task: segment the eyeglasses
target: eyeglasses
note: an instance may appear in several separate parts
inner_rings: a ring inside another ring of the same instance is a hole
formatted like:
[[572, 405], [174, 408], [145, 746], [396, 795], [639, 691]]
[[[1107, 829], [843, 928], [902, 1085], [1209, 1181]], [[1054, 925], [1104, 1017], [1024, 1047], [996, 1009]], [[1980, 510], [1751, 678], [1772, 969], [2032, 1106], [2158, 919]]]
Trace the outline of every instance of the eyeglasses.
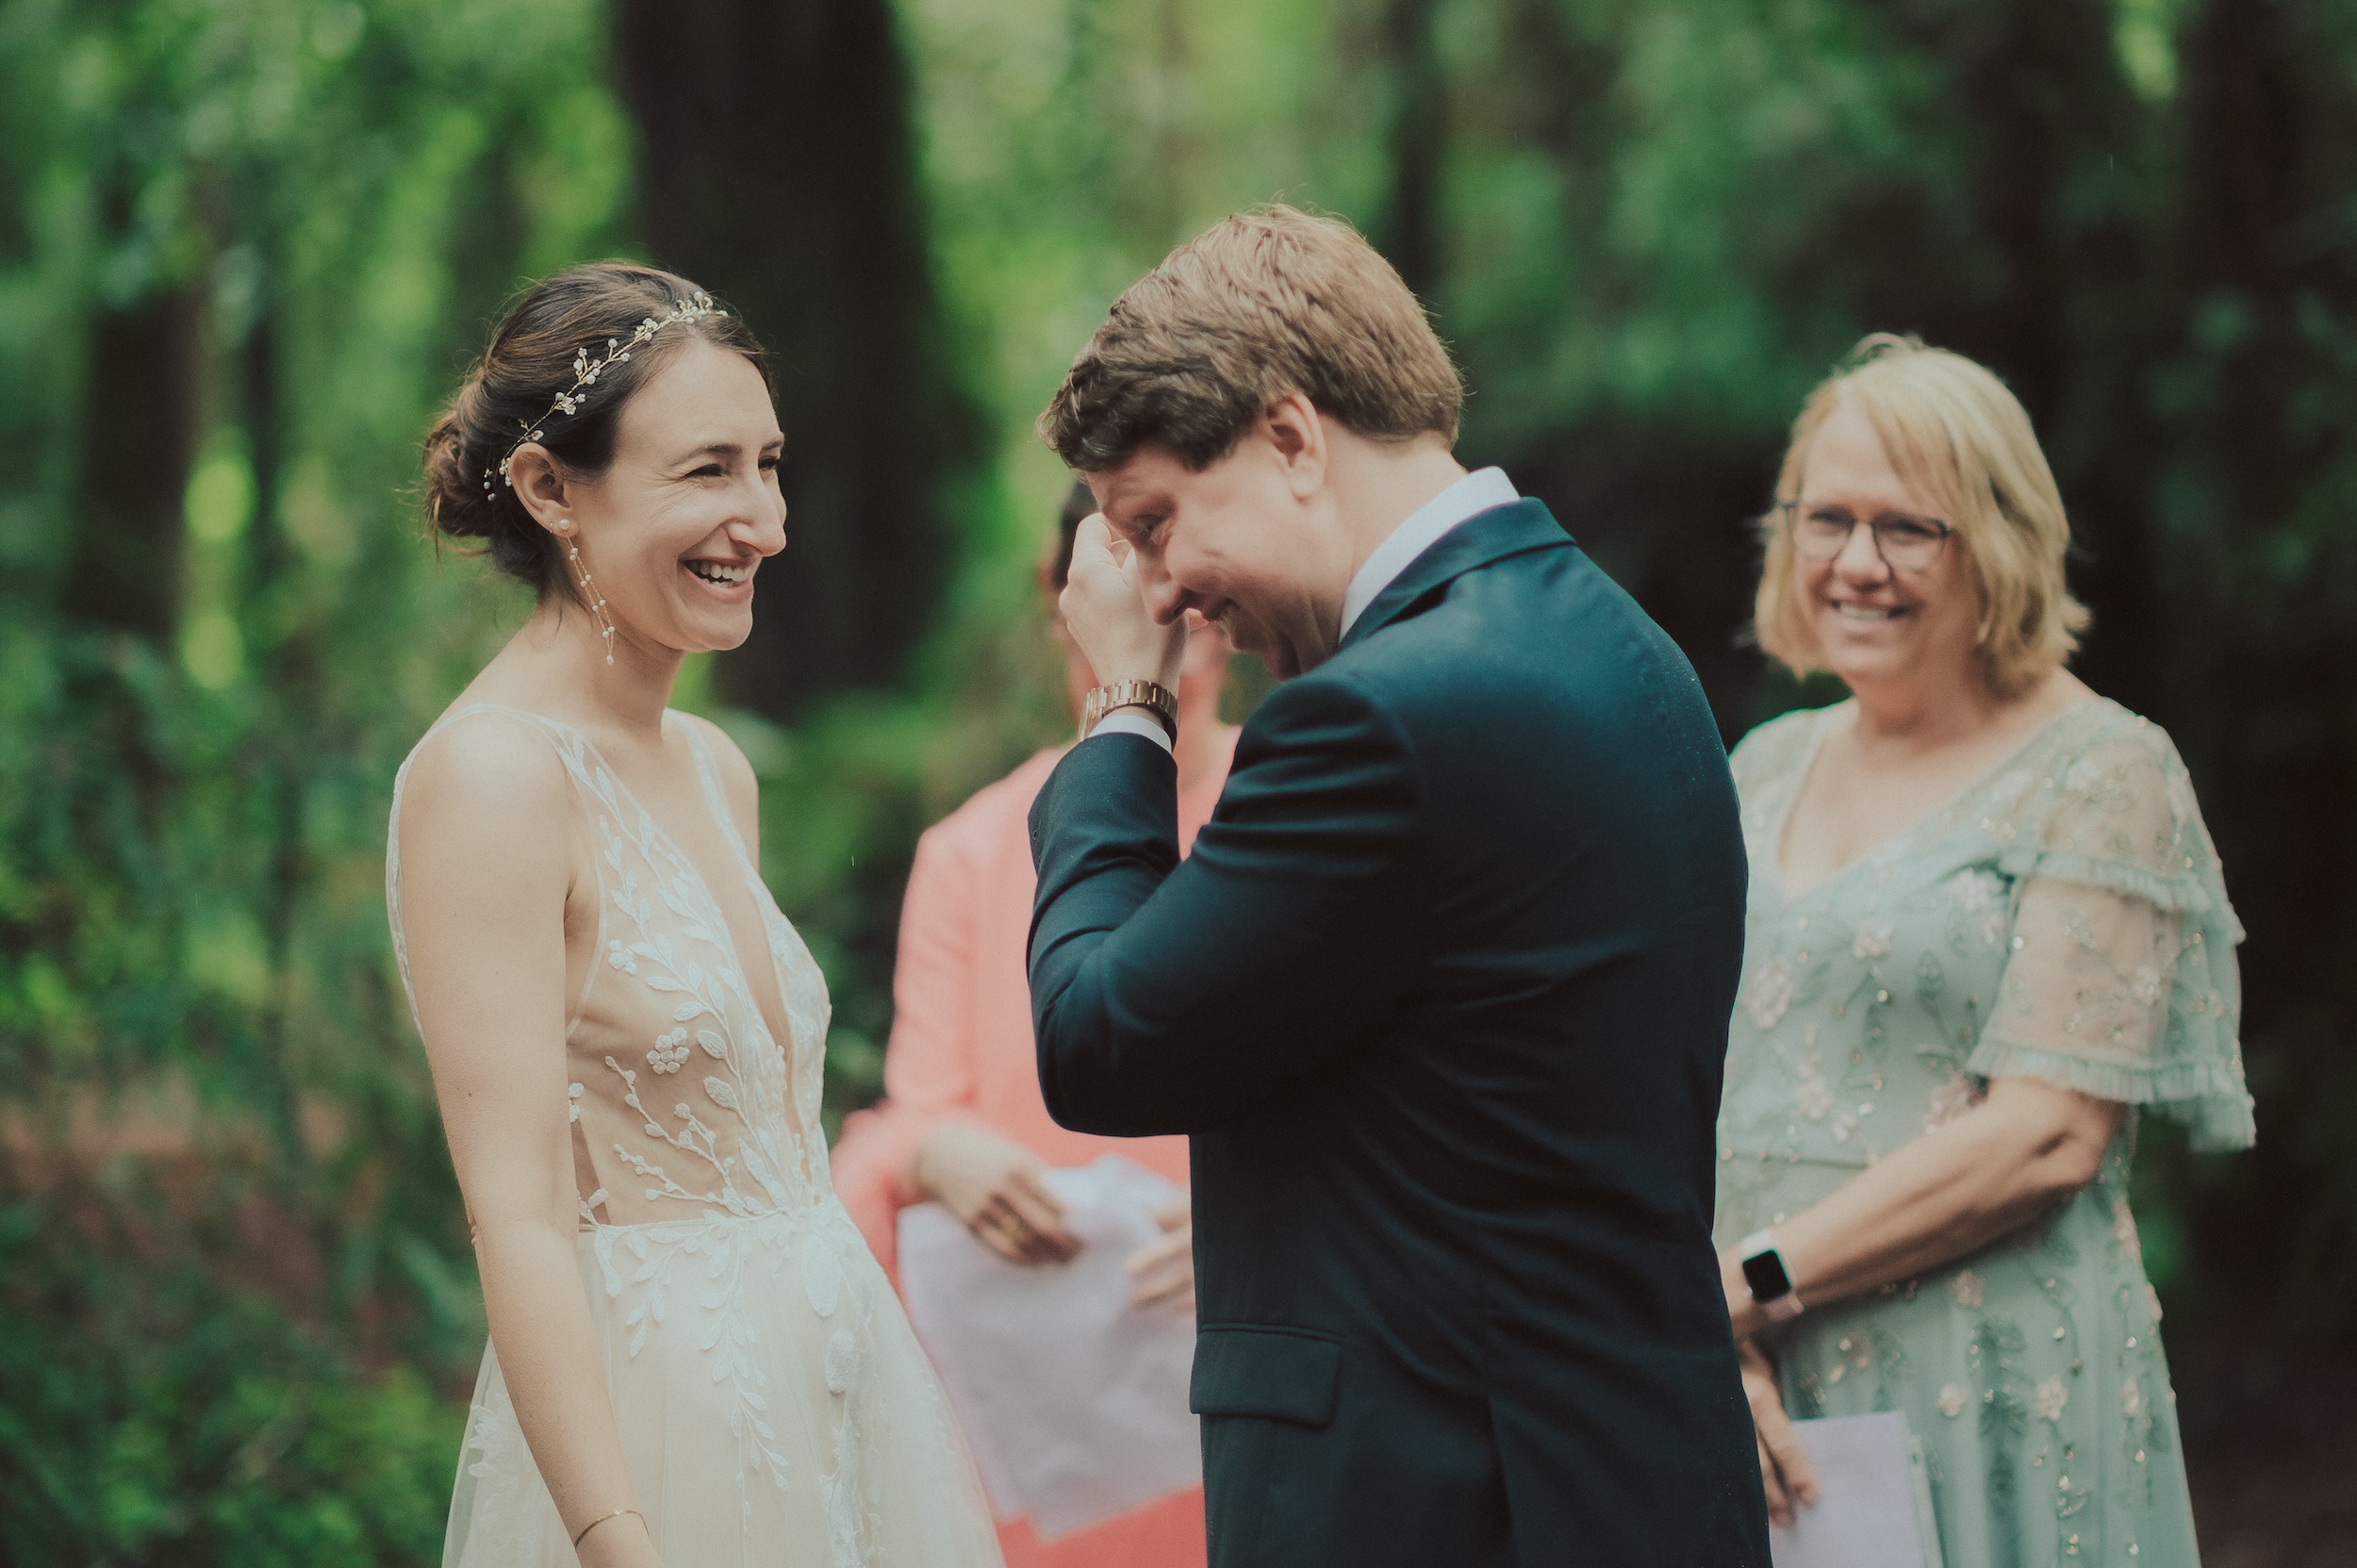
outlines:
[[1796, 499], [1776, 503], [1786, 520], [1795, 551], [1804, 559], [1821, 563], [1839, 557], [1861, 521], [1870, 529], [1879, 559], [1894, 570], [1921, 571], [1936, 564], [1953, 529], [1942, 520], [1894, 512], [1884, 513], [1868, 520], [1859, 520], [1845, 508], [1826, 504], [1804, 509]]

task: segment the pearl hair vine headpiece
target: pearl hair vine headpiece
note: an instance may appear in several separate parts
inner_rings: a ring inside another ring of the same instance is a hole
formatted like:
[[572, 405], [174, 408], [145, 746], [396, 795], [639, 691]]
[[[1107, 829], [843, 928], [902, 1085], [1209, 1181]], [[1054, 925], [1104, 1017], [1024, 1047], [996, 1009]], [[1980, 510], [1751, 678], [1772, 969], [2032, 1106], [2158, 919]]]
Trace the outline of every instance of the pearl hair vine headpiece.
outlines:
[[549, 409], [536, 421], [519, 421], [522, 435], [501, 459], [495, 470], [486, 469], [482, 479], [486, 495], [493, 492], [495, 480], [511, 486], [509, 468], [516, 452], [524, 444], [542, 439], [544, 422], [554, 416], [575, 414], [586, 402], [588, 389], [609, 367], [630, 360], [632, 349], [651, 340], [660, 330], [680, 322], [697, 320], [722, 313], [706, 292], [698, 289], [689, 299], [677, 303], [668, 314], [659, 319], [650, 316], [641, 321], [629, 340], [608, 338], [604, 358], [592, 362], [585, 348], [577, 349], [573, 366], [576, 377], [570, 387], [556, 395]]

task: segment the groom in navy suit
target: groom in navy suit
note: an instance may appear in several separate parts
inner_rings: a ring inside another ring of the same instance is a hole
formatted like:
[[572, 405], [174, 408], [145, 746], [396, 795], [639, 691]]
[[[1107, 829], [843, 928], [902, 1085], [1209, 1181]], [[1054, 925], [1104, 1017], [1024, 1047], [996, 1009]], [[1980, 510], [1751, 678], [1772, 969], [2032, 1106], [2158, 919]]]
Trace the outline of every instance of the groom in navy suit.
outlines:
[[[1099, 679], [1089, 734], [1059, 765], [1030, 817], [1040, 881], [1029, 957], [1042, 1087], [1059, 1122], [1093, 1133], [1191, 1135], [1199, 1327], [1192, 1405], [1200, 1413], [1214, 1568], [1768, 1568], [1763, 1490], [1710, 1234], [1714, 1123], [1742, 938], [1746, 869], [1730, 776], [1703, 693], [1679, 650], [1498, 470], [1467, 474], [1452, 456], [1461, 387], [1419, 305], [1384, 261], [1345, 226], [1280, 207], [1230, 219], [1174, 254], [1115, 304], [1040, 421], [1047, 439], [1092, 486], [1102, 513], [1082, 525], [1062, 611]], [[1245, 724], [1218, 809], [1180, 864], [1169, 707], [1190, 611], [1218, 622], [1284, 680]]]

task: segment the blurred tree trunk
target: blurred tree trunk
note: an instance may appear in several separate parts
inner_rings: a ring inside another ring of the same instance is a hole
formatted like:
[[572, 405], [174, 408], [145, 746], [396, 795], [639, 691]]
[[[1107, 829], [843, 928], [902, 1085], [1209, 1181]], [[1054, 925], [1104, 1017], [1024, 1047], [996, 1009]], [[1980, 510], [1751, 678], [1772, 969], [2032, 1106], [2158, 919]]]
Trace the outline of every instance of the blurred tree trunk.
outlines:
[[2357, 87], [2349, 74], [2349, 13], [2255, 0], [2209, 0], [2182, 29], [2185, 131], [2181, 305], [2165, 375], [2178, 404], [2155, 509], [2168, 546], [2155, 618], [2172, 634], [2165, 650], [2177, 735], [2197, 773], [2249, 939], [2239, 953], [2261, 1139], [2229, 1188], [2194, 1211], [2204, 1264], [2223, 1278], [2264, 1281], [2283, 1320], [2343, 1321], [2357, 1294], [2357, 1191], [2345, 1152], [2357, 1130], [2357, 1074], [2349, 1067], [2349, 975], [2357, 962], [2357, 837], [2349, 827], [2356, 795], [2357, 540], [2346, 498], [2357, 463], [2357, 390], [2349, 379], [2357, 250], [2348, 194], [2357, 178]]
[[1393, 92], [1386, 141], [1392, 175], [1384, 216], [1373, 239], [1412, 291], [1428, 304], [1441, 280], [1443, 262], [1439, 238], [1440, 200], [1446, 138], [1447, 81], [1434, 37], [1438, 0], [1388, 0], [1382, 32]]
[[[248, 759], [254, 791], [253, 822], [269, 843], [267, 878], [257, 886], [257, 914], [274, 979], [256, 1018], [272, 1071], [256, 1075], [256, 1098], [290, 1171], [301, 1167], [297, 1085], [290, 1072], [300, 1054], [291, 1031], [302, 914], [318, 871], [304, 830], [315, 767], [312, 755], [333, 711], [324, 685], [325, 654], [317, 621], [287, 614], [288, 597], [298, 590], [297, 562], [279, 510], [286, 426], [280, 322], [267, 307], [251, 322], [234, 366], [237, 399], [254, 474], [255, 502], [244, 542], [244, 644], [261, 666], [262, 685], [280, 720], [258, 735]], [[320, 1228], [320, 1242], [331, 1246], [327, 1229]]]
[[2069, 505], [2076, 550], [2070, 571], [2076, 593], [2104, 610], [2079, 668], [2106, 693], [2144, 712], [2161, 698], [2153, 662], [2161, 635], [2148, 522], [2152, 473], [2146, 447], [2154, 433], [2145, 387], [2151, 360], [2155, 310], [2172, 269], [2151, 187], [2167, 176], [2167, 152], [2154, 114], [2135, 97], [2119, 60], [2111, 8], [2018, 0], [1997, 7], [1967, 0], [1914, 39], [1932, 57], [1953, 61], [1955, 90], [1975, 110], [1953, 130], [1972, 146], [1970, 206], [1981, 254], [1962, 256], [1933, 278], [1892, 278], [1907, 304], [1904, 324], [1992, 368], [2025, 404]]
[[74, 528], [59, 604], [74, 619], [130, 631], [167, 644], [175, 624], [179, 595], [185, 491], [200, 434], [203, 305], [194, 289], [178, 289], [154, 294], [124, 310], [102, 312], [93, 322]]
[[2214, 421], [2200, 436], [2200, 457], [2217, 467], [2220, 532], [2249, 540], [2285, 524], [2302, 477], [2324, 453], [2299, 450], [2295, 406], [2305, 375], [2316, 370], [2291, 306], [2303, 289], [2332, 290], [2332, 247], [2298, 244], [2302, 217], [2342, 194], [2312, 181], [2301, 133], [2318, 85], [2301, 80], [2282, 6], [2248, 0], [2213, 0], [2189, 27], [2186, 161], [2182, 247], [2194, 319], [2172, 324], [2194, 339], [2181, 346], [2205, 357]]
[[640, 135], [639, 230], [655, 260], [701, 283], [747, 319], [771, 350], [786, 451], [789, 550], [760, 572], [755, 629], [746, 648], [721, 661], [718, 683], [726, 699], [784, 721], [828, 691], [892, 683], [930, 623], [958, 546], [952, 486], [980, 451], [981, 421], [956, 385], [932, 287], [912, 146], [909, 77], [888, 0], [624, 0], [617, 11], [615, 51]]

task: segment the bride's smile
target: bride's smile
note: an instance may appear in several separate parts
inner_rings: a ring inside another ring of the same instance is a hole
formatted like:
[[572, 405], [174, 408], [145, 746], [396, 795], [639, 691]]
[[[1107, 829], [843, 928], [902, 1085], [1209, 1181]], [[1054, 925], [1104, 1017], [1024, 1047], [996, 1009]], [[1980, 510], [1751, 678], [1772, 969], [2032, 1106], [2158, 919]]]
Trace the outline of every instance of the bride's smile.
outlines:
[[[751, 633], [755, 575], [762, 561], [785, 548], [785, 508], [777, 479], [783, 443], [759, 371], [740, 355], [696, 341], [671, 355], [619, 413], [613, 461], [599, 474], [569, 472], [530, 445], [520, 450], [514, 467], [519, 495], [537, 520], [580, 553], [574, 581], [586, 570], [619, 646], [657, 660], [739, 647]], [[560, 621], [577, 606], [560, 601], [555, 607]]]

